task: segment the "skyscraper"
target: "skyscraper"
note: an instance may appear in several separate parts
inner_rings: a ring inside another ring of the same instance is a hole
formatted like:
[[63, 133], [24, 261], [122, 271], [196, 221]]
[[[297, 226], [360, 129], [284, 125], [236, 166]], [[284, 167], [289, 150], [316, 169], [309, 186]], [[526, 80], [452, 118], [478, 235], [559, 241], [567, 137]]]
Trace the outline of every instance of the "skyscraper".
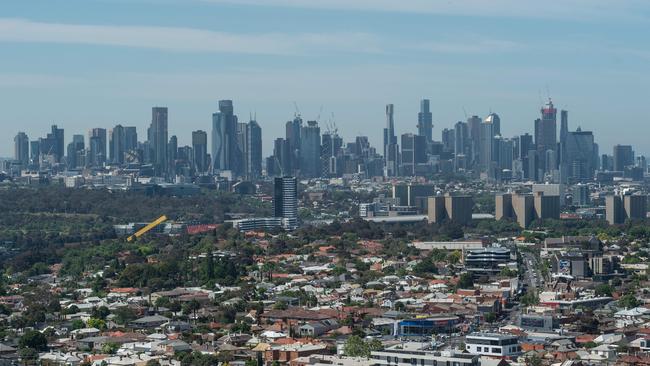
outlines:
[[454, 126], [454, 168], [457, 172], [460, 169], [466, 169], [467, 155], [468, 155], [471, 143], [469, 139], [468, 132], [468, 126], [466, 122], [458, 121]]
[[432, 114], [430, 111], [430, 101], [427, 99], [422, 99], [420, 102], [420, 111], [418, 114], [418, 135], [425, 137], [427, 142], [432, 142], [432, 131], [433, 127], [432, 120]]
[[321, 151], [321, 159], [322, 177], [337, 177], [340, 170], [338, 163], [338, 159], [343, 143], [342, 139], [335, 131], [325, 132], [322, 136]]
[[480, 168], [480, 164], [481, 160], [480, 156], [481, 152], [480, 142], [481, 140], [481, 125], [482, 121], [480, 117], [475, 115], [468, 118], [467, 123], [468, 132], [468, 136], [470, 140], [470, 149], [471, 153], [469, 157], [469, 164], [475, 169]]
[[634, 164], [634, 153], [631, 145], [615, 145], [613, 148], [613, 167], [614, 171], [624, 171], [626, 167]]
[[234, 110], [232, 100], [221, 100], [218, 102], [219, 112], [213, 114], [212, 137], [212, 153], [213, 165], [215, 172], [224, 171], [231, 171], [234, 176], [240, 175], [243, 171], [243, 163], [242, 150], [238, 140], [238, 120], [236, 115], [234, 115]]
[[399, 175], [398, 174], [399, 148], [397, 143], [397, 139], [394, 128], [394, 108], [393, 104], [388, 104], [386, 107], [386, 127], [384, 130], [384, 153], [385, 171], [385, 175], [390, 177]]
[[250, 120], [246, 127], [246, 136], [247, 140], [246, 145], [247, 148], [246, 153], [246, 160], [247, 174], [248, 179], [255, 180], [261, 176], [262, 170], [262, 129], [256, 120]]
[[106, 155], [107, 138], [106, 129], [102, 128], [93, 128], [88, 132], [89, 138], [89, 149], [90, 147], [89, 164], [91, 166], [102, 166], [106, 162], [107, 154]]
[[482, 123], [480, 126], [480, 138], [479, 142], [480, 150], [480, 160], [481, 172], [487, 173], [488, 178], [494, 178], [493, 170], [494, 152], [494, 135], [493, 131], [494, 125], [491, 123]]
[[208, 172], [207, 159], [207, 133], [201, 130], [197, 130], [192, 132], [192, 137], [193, 163], [194, 169], [198, 174], [202, 174]]
[[416, 135], [411, 133], [401, 135], [402, 154], [401, 155], [401, 175], [406, 176], [416, 176], [416, 169], [417, 165], [426, 162], [426, 136]]
[[590, 131], [583, 131], [579, 128], [573, 132], [566, 132], [564, 146], [564, 155], [561, 159], [566, 175], [566, 181], [571, 181], [571, 183], [588, 181], [592, 180], [596, 169], [594, 164], [595, 146], [593, 133]]
[[151, 158], [156, 175], [163, 176], [167, 173], [169, 164], [168, 159], [168, 107], [152, 107], [152, 119], [149, 131], [149, 143], [152, 154]]
[[14, 159], [19, 162], [20, 162], [21, 166], [26, 167], [29, 163], [29, 139], [26, 133], [20, 132], [14, 137]]
[[85, 146], [84, 139], [84, 135], [75, 134], [72, 138], [72, 142], [68, 144], [67, 149], [67, 163], [68, 169], [75, 169], [80, 168], [85, 166], [86, 162]]
[[484, 123], [487, 123], [492, 124], [492, 132], [494, 136], [501, 135], [500, 126], [501, 126], [500, 121], [500, 117], [495, 113], [491, 113], [484, 119]]
[[267, 164], [267, 170], [271, 170], [273, 174], [268, 175], [275, 175], [284, 176], [287, 172], [291, 172], [291, 151], [289, 142], [283, 138], [277, 138], [274, 142], [273, 160], [272, 164], [273, 168], [272, 170]]
[[64, 155], [64, 130], [57, 127], [57, 125], [51, 125], [51, 133], [47, 134], [46, 138], [39, 139], [39, 148], [37, 149], [39, 157], [44, 156], [51, 156], [54, 162], [59, 163]]
[[172, 135], [169, 139], [167, 146], [167, 162], [168, 166], [166, 170], [167, 172], [171, 172], [173, 174], [177, 174], [176, 169], [176, 162], [178, 155], [178, 139], [176, 135]]
[[273, 205], [274, 217], [283, 217], [286, 221], [285, 227], [292, 230], [298, 226], [298, 203], [297, 180], [295, 177], [287, 176], [275, 178], [274, 183]]
[[300, 146], [300, 172], [303, 177], [312, 178], [320, 177], [322, 173], [320, 155], [321, 157], [321, 144], [320, 129], [316, 121], [308, 121], [306, 126], [301, 127]]
[[556, 115], [557, 111], [554, 107], [552, 101], [549, 99], [548, 103], [541, 108], [542, 118], [535, 121], [535, 142], [541, 167], [552, 167], [554, 168], [558, 165], [556, 161], [546, 162], [547, 153], [549, 150], [554, 152], [557, 158], [557, 136]]
[[289, 160], [285, 162], [286, 166], [292, 171], [285, 171], [285, 174], [290, 174], [297, 171], [300, 167], [300, 160], [301, 132], [303, 121], [300, 115], [296, 114], [293, 120], [286, 122], [285, 129], [285, 140], [288, 145], [289, 153], [288, 158]]
[[118, 124], [110, 131], [109, 138], [109, 161], [114, 164], [123, 164], [125, 156], [126, 150], [126, 130], [122, 125]]

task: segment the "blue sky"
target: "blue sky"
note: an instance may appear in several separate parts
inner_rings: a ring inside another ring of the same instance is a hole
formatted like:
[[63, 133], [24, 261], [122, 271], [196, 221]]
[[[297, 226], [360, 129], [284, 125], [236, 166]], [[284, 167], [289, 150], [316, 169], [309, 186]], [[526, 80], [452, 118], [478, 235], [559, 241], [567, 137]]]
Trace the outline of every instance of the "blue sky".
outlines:
[[543, 99], [551, 95], [557, 107], [569, 109], [570, 129], [593, 130], [602, 152], [611, 153], [612, 144], [631, 143], [638, 153], [649, 154], [647, 105], [650, 98], [650, 2], [638, 0], [565, 0], [561, 1], [485, 0], [328, 0], [7, 0], [0, 2], [0, 125], [5, 133], [0, 141], [0, 156], [11, 156], [15, 132], [26, 131], [31, 139], [43, 137], [53, 122], [66, 129], [66, 143], [74, 132], [86, 134], [91, 127], [109, 128], [118, 123], [137, 126], [143, 140], [154, 104], [169, 106], [170, 133], [178, 135], [180, 144], [189, 144], [192, 129], [210, 130], [211, 115], [218, 99], [232, 99], [241, 121], [254, 112], [263, 129], [265, 154], [270, 153], [272, 140], [284, 134], [284, 123], [294, 115], [294, 100], [305, 119], [316, 119], [322, 105], [321, 121], [334, 120], [347, 142], [358, 134], [368, 135], [375, 146], [380, 147], [385, 103], [395, 103], [396, 133], [415, 132], [419, 99], [430, 98], [434, 117], [434, 136], [439, 139], [441, 130], [464, 118], [464, 113], [486, 116], [491, 110], [500, 114], [505, 137], [531, 131]]

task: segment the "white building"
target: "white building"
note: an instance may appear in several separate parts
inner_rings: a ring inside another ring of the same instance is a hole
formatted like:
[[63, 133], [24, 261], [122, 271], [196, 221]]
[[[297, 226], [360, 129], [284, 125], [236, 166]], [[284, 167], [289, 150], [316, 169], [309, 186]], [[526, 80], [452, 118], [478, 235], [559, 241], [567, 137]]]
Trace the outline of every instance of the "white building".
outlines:
[[465, 345], [466, 343], [466, 351], [471, 354], [480, 355], [501, 357], [514, 356], [521, 353], [521, 347], [517, 336], [494, 333], [473, 333], [473, 334], [466, 336]]

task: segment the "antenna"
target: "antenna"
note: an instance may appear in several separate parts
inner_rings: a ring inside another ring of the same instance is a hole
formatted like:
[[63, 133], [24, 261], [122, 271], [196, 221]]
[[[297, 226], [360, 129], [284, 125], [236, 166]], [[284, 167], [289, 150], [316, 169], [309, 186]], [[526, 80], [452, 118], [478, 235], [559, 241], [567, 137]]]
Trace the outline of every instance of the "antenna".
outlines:
[[316, 121], [319, 122], [320, 122], [320, 118], [323, 110], [323, 105], [321, 105], [319, 109], [318, 116], [317, 114]]
[[463, 113], [464, 113], [466, 121], [468, 119], [468, 115], [464, 106], [462, 106]]

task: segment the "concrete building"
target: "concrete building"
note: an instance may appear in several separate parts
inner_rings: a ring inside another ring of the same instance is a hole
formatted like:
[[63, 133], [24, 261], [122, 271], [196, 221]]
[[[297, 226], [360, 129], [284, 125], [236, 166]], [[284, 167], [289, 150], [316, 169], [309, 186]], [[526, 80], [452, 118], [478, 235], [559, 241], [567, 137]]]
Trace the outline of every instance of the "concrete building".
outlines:
[[505, 193], [496, 195], [495, 199], [496, 209], [496, 213], [495, 217], [497, 220], [512, 219], [516, 221], [522, 228], [527, 228], [534, 219], [560, 219], [560, 203], [559, 196], [555, 195], [545, 195], [542, 191], [535, 194], [529, 194]]
[[470, 354], [498, 357], [505, 357], [517, 355], [521, 353], [521, 348], [517, 336], [511, 335], [492, 333], [474, 333], [467, 336], [465, 342], [466, 351]]
[[416, 207], [424, 212], [426, 210], [428, 198], [434, 194], [434, 186], [427, 184], [413, 184], [410, 183], [406, 184], [394, 184], [392, 188], [392, 199], [398, 199], [397, 205]]
[[471, 196], [454, 196], [447, 194], [443, 196], [434, 196], [428, 198], [428, 222], [439, 223], [448, 220], [462, 225], [470, 223], [472, 218], [472, 211], [474, 203]]
[[419, 365], [430, 366], [443, 365], [466, 366], [480, 366], [480, 358], [477, 354], [473, 355], [451, 351], [440, 352], [432, 348], [429, 342], [408, 342], [391, 346], [383, 350], [371, 352], [371, 357], [375, 366], [402, 365]]
[[606, 197], [606, 219], [610, 225], [622, 224], [627, 220], [642, 220], [646, 218], [647, 212], [647, 195], [627, 194], [629, 195], [611, 195]]

